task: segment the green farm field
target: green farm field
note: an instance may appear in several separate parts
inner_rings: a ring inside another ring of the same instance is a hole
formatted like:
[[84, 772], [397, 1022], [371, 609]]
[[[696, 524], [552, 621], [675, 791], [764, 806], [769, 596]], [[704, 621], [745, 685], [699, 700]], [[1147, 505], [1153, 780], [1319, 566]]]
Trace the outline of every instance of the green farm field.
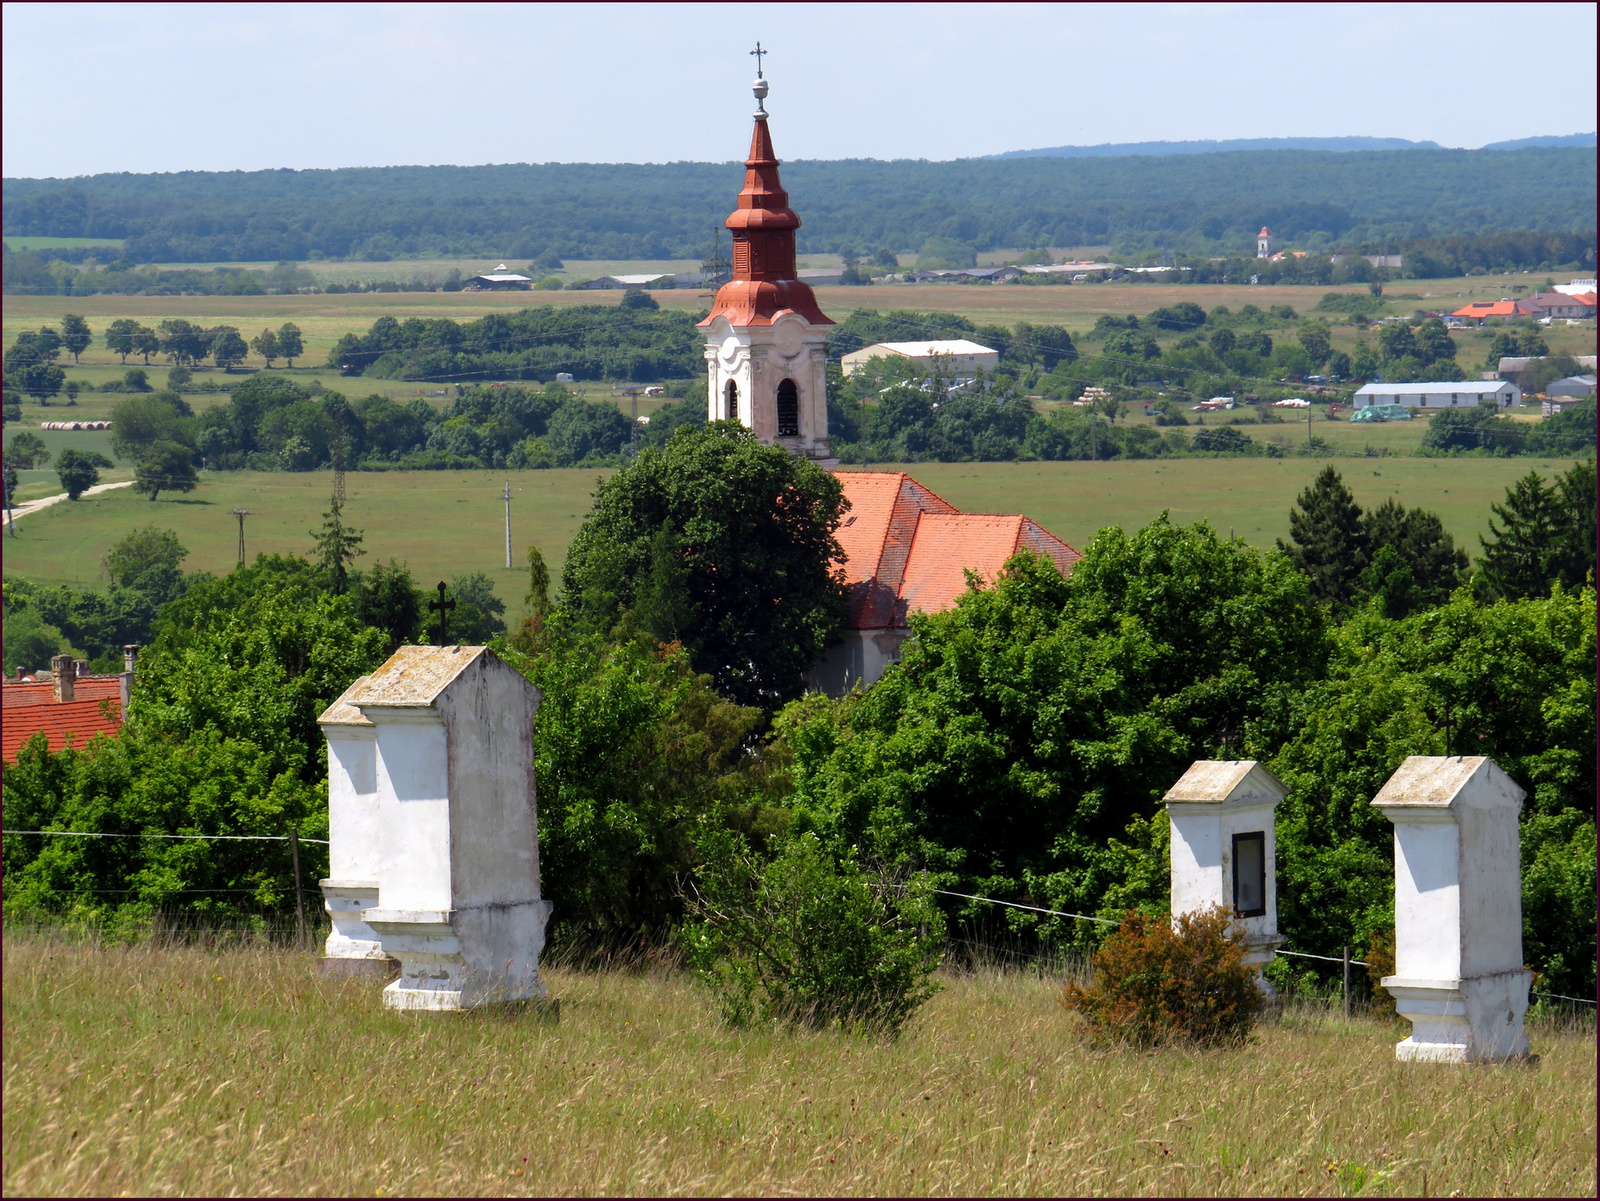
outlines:
[[[1104, 525], [1138, 528], [1168, 509], [1177, 523], [1207, 522], [1264, 549], [1288, 534], [1288, 512], [1297, 495], [1323, 466], [1321, 459], [1186, 459], [1169, 461], [886, 465], [880, 470], [906, 470], [961, 509], [979, 512], [1025, 512], [1081, 550]], [[349, 473], [345, 519], [366, 533], [364, 565], [392, 558], [405, 561], [424, 582], [482, 569], [496, 579], [499, 595], [514, 609], [524, 593], [523, 548], [534, 542], [555, 568], [586, 513], [599, 471], [573, 469], [514, 472]], [[52, 507], [17, 521], [17, 538], [5, 537], [4, 571], [40, 582], [101, 587], [101, 564], [112, 543], [147, 522], [174, 529], [191, 554], [184, 568], [225, 573], [236, 562], [237, 526], [230, 510], [247, 506], [247, 552], [307, 553], [331, 491], [331, 473], [207, 473], [196, 493], [150, 501], [124, 489]], [[1550, 475], [1569, 466], [1557, 460], [1359, 458], [1334, 460], [1361, 504], [1372, 507], [1389, 497], [1438, 512], [1457, 542], [1475, 555], [1491, 511], [1512, 481], [1532, 469]], [[498, 496], [505, 478], [512, 483], [514, 568], [504, 567], [504, 508]]]
[[[305, 334], [306, 354], [300, 364], [320, 370], [332, 345], [345, 333], [365, 330], [379, 317], [447, 317], [460, 320], [537, 305], [614, 304], [621, 296], [617, 291], [538, 292], [534, 293], [378, 293], [224, 297], [172, 296], [3, 297], [3, 335], [8, 344], [20, 331], [58, 322], [65, 311], [83, 314], [97, 331], [117, 317], [130, 317], [152, 325], [167, 317], [183, 318], [205, 325], [234, 324], [248, 339], [264, 327], [294, 321]], [[1306, 316], [1327, 291], [1365, 291], [1356, 287], [1183, 285], [1141, 283], [1061, 286], [993, 285], [881, 285], [816, 289], [822, 308], [839, 319], [854, 309], [911, 309], [960, 313], [978, 323], [1060, 323], [1077, 334], [1086, 331], [1100, 315], [1140, 314], [1187, 299], [1204, 307], [1288, 304]], [[1525, 275], [1396, 282], [1387, 286], [1396, 313], [1518, 294], [1510, 289], [1535, 290], [1547, 276]], [[1595, 326], [1587, 322], [1581, 326], [1551, 325], [1546, 336], [1554, 352], [1594, 354]], [[696, 312], [709, 308], [711, 293], [699, 290], [668, 290], [651, 293], [663, 307]], [[1463, 365], [1483, 360], [1493, 331], [1456, 332]], [[119, 361], [98, 343], [84, 355], [84, 364], [111, 366]], [[1335, 326], [1335, 343], [1343, 345], [1354, 341], [1353, 327]], [[605, 263], [611, 270], [660, 268], [665, 264]]]
[[530, 1196], [548, 1195], [1594, 1196], [1596, 1063], [1593, 1027], [1529, 1026], [1538, 1067], [1471, 1068], [1395, 1062], [1396, 1025], [1294, 1005], [1239, 1050], [1142, 1053], [1093, 1048], [1058, 1002], [1061, 980], [1024, 972], [943, 973], [943, 987], [894, 1044], [836, 1034], [723, 1029], [708, 998], [683, 972], [545, 969], [550, 996], [562, 1002], [559, 1022], [485, 1013], [398, 1014], [381, 1009], [379, 984], [319, 981], [310, 951], [103, 945], [11, 931], [4, 944], [4, 1190], [7, 1196], [139, 1195]]

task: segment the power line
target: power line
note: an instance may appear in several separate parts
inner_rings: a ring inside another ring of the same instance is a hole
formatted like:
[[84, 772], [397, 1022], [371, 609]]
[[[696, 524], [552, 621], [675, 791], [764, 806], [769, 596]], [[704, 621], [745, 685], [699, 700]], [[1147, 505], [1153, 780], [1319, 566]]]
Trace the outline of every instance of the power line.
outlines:
[[[35, 830], [8, 830], [0, 831], [5, 834], [48, 836], [64, 836], [110, 838], [151, 838], [181, 840], [235, 840], [288, 841], [290, 836], [286, 835], [209, 835], [146, 833], [135, 834], [69, 831]], [[330, 846], [329, 840], [315, 839], [302, 837], [298, 841]]]

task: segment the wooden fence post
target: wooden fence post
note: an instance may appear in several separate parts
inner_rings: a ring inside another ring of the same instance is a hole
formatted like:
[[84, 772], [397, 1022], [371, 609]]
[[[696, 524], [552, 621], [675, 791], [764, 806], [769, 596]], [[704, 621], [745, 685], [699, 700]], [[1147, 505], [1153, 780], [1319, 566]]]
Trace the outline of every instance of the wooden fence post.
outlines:
[[[304, 950], [306, 943], [306, 925], [303, 898], [303, 891], [299, 851], [298, 826], [292, 824], [290, 836], [292, 860], [295, 886], [297, 942], [299, 949]], [[1345, 972], [1348, 979], [1348, 966]]]

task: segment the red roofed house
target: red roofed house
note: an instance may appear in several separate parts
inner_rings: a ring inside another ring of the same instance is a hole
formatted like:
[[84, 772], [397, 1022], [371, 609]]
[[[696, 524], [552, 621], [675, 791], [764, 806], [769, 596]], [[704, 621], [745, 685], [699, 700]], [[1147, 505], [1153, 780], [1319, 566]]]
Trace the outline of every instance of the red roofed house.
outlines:
[[80, 674], [80, 667], [69, 655], [53, 658], [51, 680], [18, 679], [0, 682], [0, 750], [6, 763], [15, 763], [22, 747], [37, 733], [43, 732], [53, 753], [69, 745], [81, 749], [97, 732], [115, 736], [121, 727], [131, 685], [134, 648], [124, 648], [127, 671], [119, 675], [95, 676]]
[[[810, 287], [799, 278], [795, 263], [795, 231], [801, 224], [782, 187], [764, 104], [769, 84], [757, 77], [755, 127], [738, 207], [725, 223], [733, 235], [733, 278], [717, 292], [711, 313], [699, 326], [706, 336], [709, 420], [739, 420], [764, 443], [780, 445], [831, 470], [837, 467], [828, 436], [826, 397], [827, 331], [834, 323], [821, 311]], [[813, 685], [833, 695], [874, 683], [897, 658], [908, 633], [909, 613], [946, 611], [966, 590], [966, 570], [992, 582], [1008, 557], [1025, 548], [1050, 557], [1065, 573], [1081, 555], [1024, 515], [964, 514], [903, 472], [839, 472], [848, 508], [836, 536], [846, 556], [844, 574], [851, 598], [842, 641], [813, 669]]]
[[1472, 302], [1451, 314], [1452, 318], [1464, 321], [1473, 321], [1480, 325], [1493, 321], [1509, 320], [1520, 315], [1529, 315], [1520, 311], [1518, 302], [1504, 299], [1496, 301]]

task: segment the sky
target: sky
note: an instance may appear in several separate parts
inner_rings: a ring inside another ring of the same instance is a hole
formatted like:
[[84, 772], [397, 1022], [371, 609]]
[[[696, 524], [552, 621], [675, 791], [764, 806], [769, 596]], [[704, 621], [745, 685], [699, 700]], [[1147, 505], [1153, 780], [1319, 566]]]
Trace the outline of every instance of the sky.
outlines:
[[6, 177], [63, 177], [96, 173], [481, 163], [729, 161], [745, 153], [757, 38], [766, 47], [773, 137], [783, 159], [956, 158], [1064, 144], [1292, 136], [1386, 135], [1455, 146], [1596, 129], [1596, 6], [1591, 4], [980, 4], [268, 4], [4, 4], [0, 164]]

